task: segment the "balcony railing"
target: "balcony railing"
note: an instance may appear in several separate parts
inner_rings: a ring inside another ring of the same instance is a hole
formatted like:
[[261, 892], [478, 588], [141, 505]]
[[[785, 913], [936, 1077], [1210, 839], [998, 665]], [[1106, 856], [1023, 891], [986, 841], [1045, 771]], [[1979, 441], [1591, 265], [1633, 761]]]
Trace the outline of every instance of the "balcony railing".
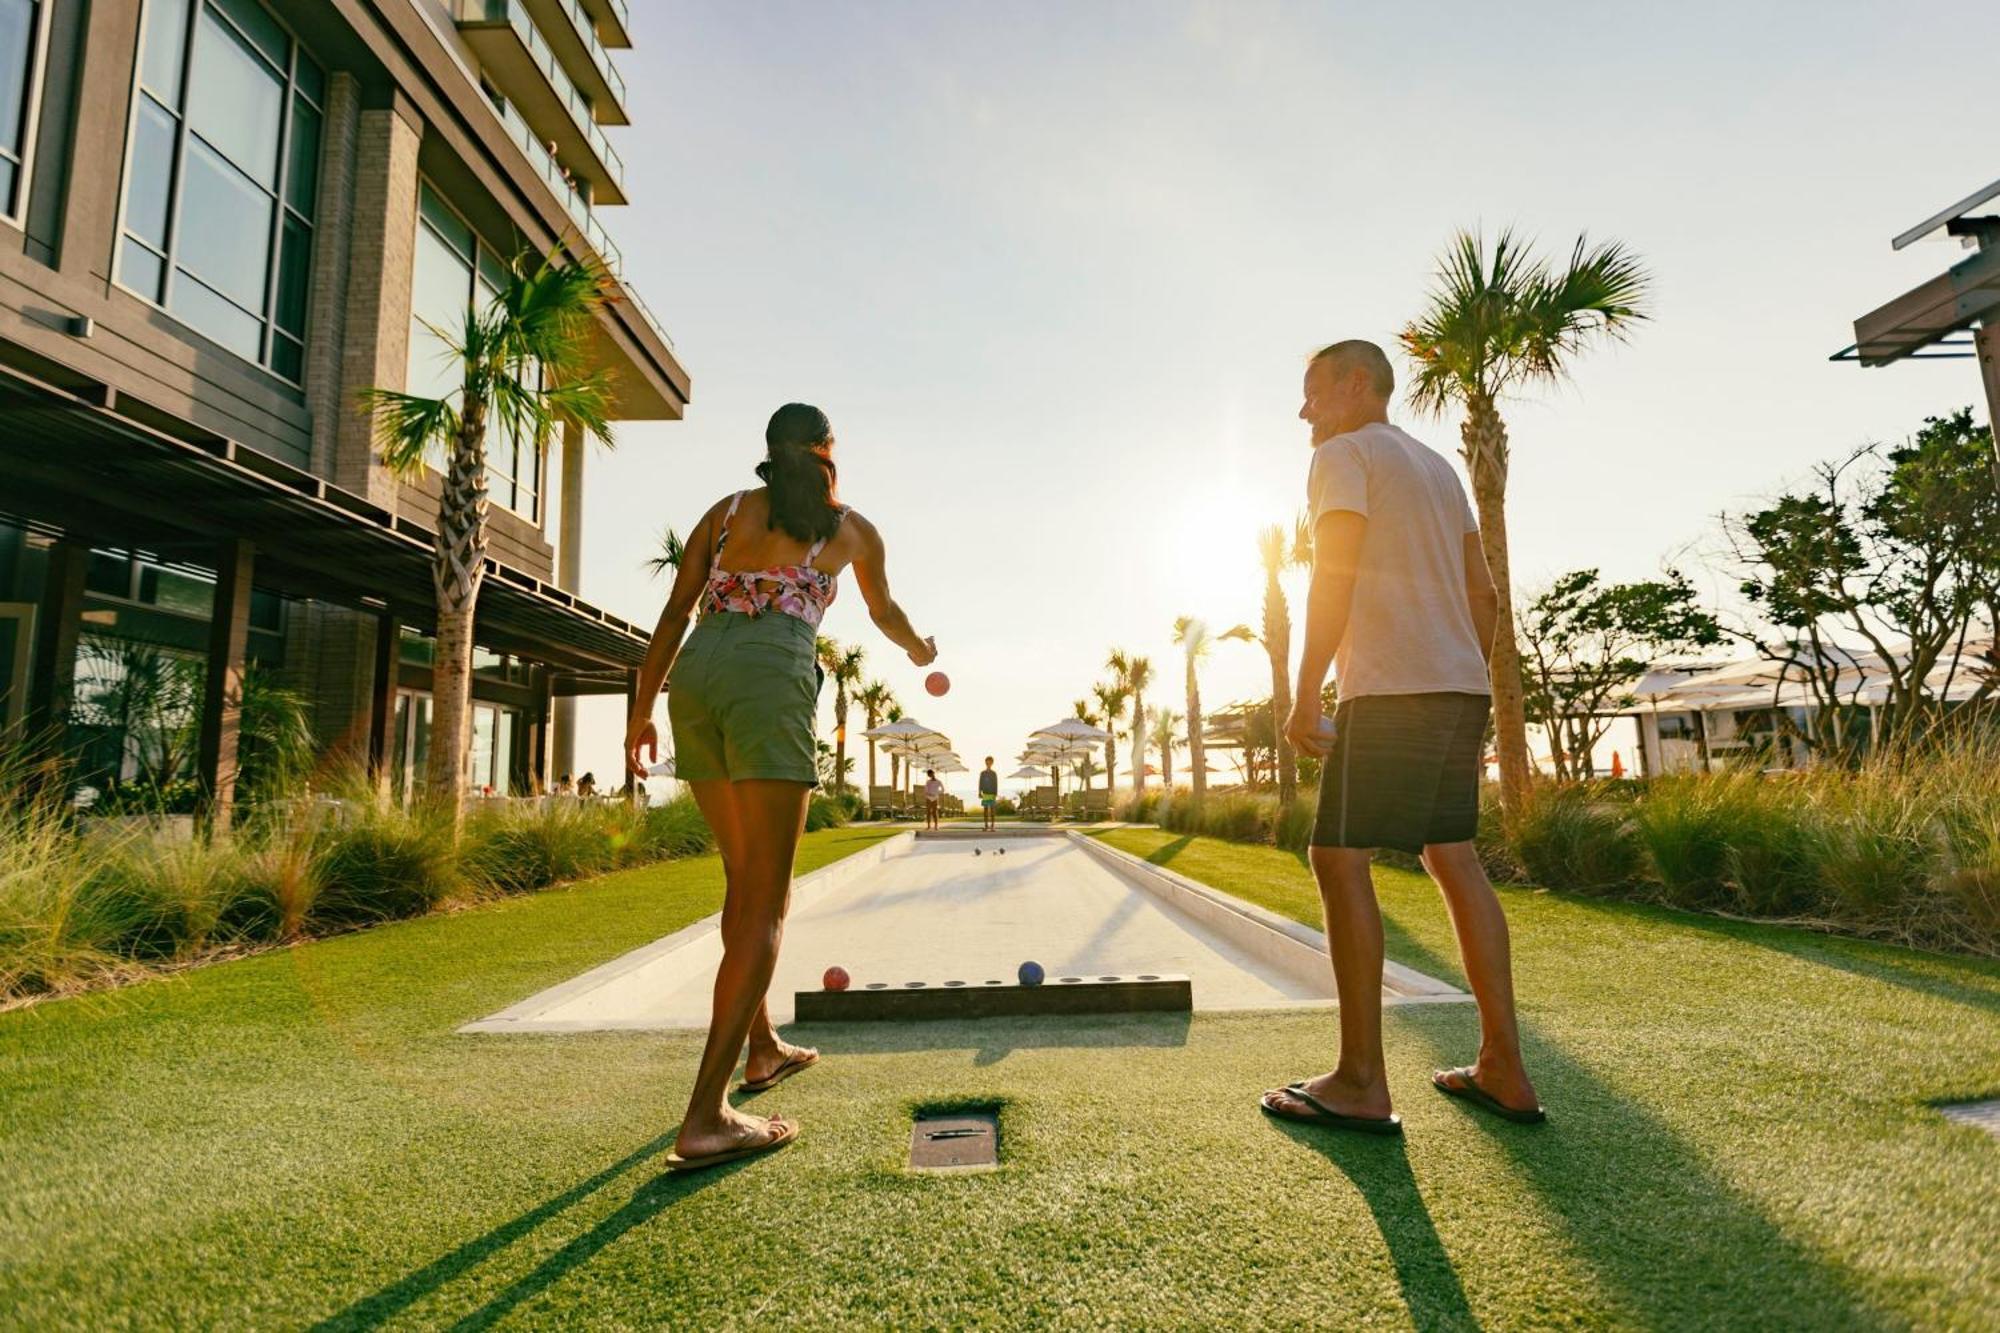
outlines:
[[511, 138], [522, 147], [531, 165], [562, 202], [583, 236], [596, 251], [614, 275], [622, 276], [622, 254], [596, 218], [590, 204], [518, 111], [510, 105], [495, 105], [489, 102]]
[[552, 48], [518, 0], [462, 0], [459, 22], [464, 23], [505, 23], [513, 29], [579, 130], [622, 193], [623, 163], [596, 121], [589, 102], [566, 73]]
[[581, 39], [595, 68], [611, 89], [617, 102], [622, 106], [626, 103], [626, 85], [600, 41], [594, 24], [577, 0], [557, 0]]
[[583, 237], [596, 252], [609, 272], [618, 280], [624, 299], [637, 309], [670, 349], [674, 340], [640, 294], [625, 277], [622, 253], [597, 218], [590, 204], [575, 187], [521, 116], [510, 106], [494, 106], [494, 111], [511, 137], [522, 147], [530, 163], [561, 201]]

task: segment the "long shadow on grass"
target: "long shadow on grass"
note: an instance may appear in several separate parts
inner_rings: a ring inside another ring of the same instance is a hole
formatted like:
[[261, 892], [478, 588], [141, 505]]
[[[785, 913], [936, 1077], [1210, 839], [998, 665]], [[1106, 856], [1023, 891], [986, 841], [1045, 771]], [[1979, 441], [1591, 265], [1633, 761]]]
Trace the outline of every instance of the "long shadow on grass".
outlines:
[[[1740, 1323], [1839, 1328], [1880, 1327], [1848, 1274], [1814, 1255], [1781, 1231], [1757, 1205], [1720, 1179], [1697, 1149], [1649, 1108], [1622, 1094], [1577, 1058], [1523, 1022], [1524, 1053], [1551, 1118], [1544, 1126], [1513, 1126], [1453, 1104], [1507, 1153], [1520, 1175], [1564, 1228], [1572, 1249], [1599, 1274], [1604, 1291], [1644, 1327], [1670, 1327]], [[1477, 1039], [1473, 1015], [1465, 1009], [1410, 1005], [1389, 1010], [1396, 1027], [1426, 1043], [1439, 1066], [1471, 1059]], [[1401, 960], [1438, 976], [1447, 960], [1411, 941]], [[1439, 1095], [1421, 1088], [1397, 1090], [1402, 1098]], [[1688, 1090], [1675, 1083], [1662, 1092], [1682, 1096]], [[1719, 1084], [1708, 1096], [1726, 1097], [1729, 1089]]]
[[[1911, 952], [1903, 958], [1897, 946], [1808, 931], [1782, 924], [1739, 921], [1669, 907], [1564, 895], [1563, 903], [1588, 911], [1620, 917], [1641, 914], [1680, 929], [1689, 929], [1770, 950], [1810, 963], [1990, 1013], [2000, 1013], [2000, 968], [1990, 961]], [[1939, 973], [1947, 969], [1960, 970], [1989, 982], [1990, 988], [1958, 981]]]
[[1445, 1250], [1418, 1187], [1401, 1139], [1368, 1138], [1286, 1122], [1273, 1122], [1282, 1133], [1321, 1154], [1349, 1178], [1364, 1199], [1390, 1253], [1405, 1304], [1415, 1328], [1422, 1331], [1476, 1329], [1480, 1326], [1470, 1307], [1460, 1279]]
[[[360, 1300], [312, 1327], [317, 1331], [375, 1328], [433, 1293], [620, 1176], [671, 1146], [678, 1131], [671, 1131], [648, 1142], [619, 1161], [526, 1212]], [[705, 1178], [727, 1173], [730, 1168], [719, 1168], [687, 1179], [698, 1186]]]
[[1192, 1015], [1184, 1014], [1110, 1015], [1079, 1018], [1008, 1018], [841, 1024], [793, 1025], [783, 1029], [786, 1037], [831, 1053], [860, 1054], [974, 1050], [974, 1066], [993, 1065], [1015, 1050], [1057, 1048], [1092, 1049], [1186, 1046]]
[[626, 1203], [481, 1306], [452, 1324], [453, 1333], [491, 1327], [520, 1305], [536, 1297], [623, 1236], [695, 1192], [754, 1164], [758, 1159], [753, 1158], [690, 1174], [662, 1174], [640, 1187]]

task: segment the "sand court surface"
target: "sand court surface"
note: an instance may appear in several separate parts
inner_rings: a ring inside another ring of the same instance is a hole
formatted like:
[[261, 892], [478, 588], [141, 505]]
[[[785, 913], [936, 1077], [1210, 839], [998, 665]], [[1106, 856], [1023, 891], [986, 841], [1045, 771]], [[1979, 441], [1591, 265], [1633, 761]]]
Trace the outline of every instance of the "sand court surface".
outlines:
[[[792, 1021], [795, 991], [817, 989], [827, 966], [846, 967], [856, 987], [1014, 982], [1017, 965], [1030, 958], [1043, 964], [1052, 985], [1065, 976], [1186, 974], [1196, 1010], [1249, 1010], [1332, 1005], [1332, 973], [1317, 933], [1064, 829], [1006, 830], [992, 835], [950, 828], [937, 834], [902, 834], [799, 880], [770, 997], [774, 1022]], [[467, 1032], [706, 1028], [720, 949], [719, 918], [711, 917], [472, 1024]], [[1393, 964], [1385, 971], [1385, 1001], [1394, 1003], [1468, 999], [1445, 984]]]

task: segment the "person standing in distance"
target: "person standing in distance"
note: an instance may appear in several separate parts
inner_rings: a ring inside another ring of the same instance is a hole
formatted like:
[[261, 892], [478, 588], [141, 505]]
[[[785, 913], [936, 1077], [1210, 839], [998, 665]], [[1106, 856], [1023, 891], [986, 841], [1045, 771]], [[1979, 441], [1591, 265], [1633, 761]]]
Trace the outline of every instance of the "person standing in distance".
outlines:
[[925, 818], [925, 829], [939, 829], [939, 808], [944, 789], [934, 770], [926, 769], [927, 779], [923, 789], [926, 809]]
[[[1286, 734], [1300, 753], [1320, 758], [1322, 776], [1310, 858], [1321, 896], [1339, 1001], [1340, 1054], [1334, 1071], [1264, 1092], [1260, 1105], [1274, 1116], [1378, 1133], [1400, 1133], [1384, 1068], [1381, 1027], [1384, 932], [1370, 872], [1373, 849], [1387, 846], [1418, 854], [1444, 896], [1478, 1007], [1481, 1045], [1474, 1064], [1433, 1074], [1436, 1089], [1512, 1121], [1546, 1119], [1521, 1058], [1506, 920], [1474, 846], [1483, 742], [1490, 704], [1488, 665], [1498, 604], [1471, 507], [1451, 463], [1386, 419], [1395, 379], [1386, 354], [1372, 342], [1350, 339], [1321, 349], [1306, 367], [1301, 418], [1309, 424], [1314, 454], [1307, 486], [1315, 550], [1303, 649]], [[1320, 692], [1330, 665], [1340, 692], [1331, 739], [1322, 730]]]
[[985, 760], [985, 766], [978, 778], [978, 791], [983, 813], [983, 831], [995, 831], [997, 818], [996, 810], [999, 788], [998, 774], [994, 767], [995, 759], [989, 755]]
[[889, 592], [884, 541], [874, 526], [839, 500], [831, 425], [819, 408], [790, 403], [773, 414], [766, 431], [767, 459], [756, 469], [765, 486], [725, 497], [712, 505], [687, 538], [686, 553], [640, 669], [626, 736], [627, 773], [641, 780], [658, 747], [652, 707], [671, 673], [669, 703], [677, 776], [687, 782], [718, 843], [727, 882], [721, 929], [724, 954], [715, 981], [711, 1026], [669, 1165], [674, 1170], [700, 1169], [783, 1146], [798, 1134], [795, 1122], [745, 1114], [727, 1102], [731, 1074], [748, 1046], [742, 1092], [760, 1092], [817, 1062], [819, 1052], [783, 1043], [772, 1024], [766, 1002], [789, 905], [794, 856], [817, 775], [814, 726], [819, 680], [814, 638], [843, 570], [851, 566], [874, 624], [922, 668], [936, 659], [935, 641], [919, 636]]

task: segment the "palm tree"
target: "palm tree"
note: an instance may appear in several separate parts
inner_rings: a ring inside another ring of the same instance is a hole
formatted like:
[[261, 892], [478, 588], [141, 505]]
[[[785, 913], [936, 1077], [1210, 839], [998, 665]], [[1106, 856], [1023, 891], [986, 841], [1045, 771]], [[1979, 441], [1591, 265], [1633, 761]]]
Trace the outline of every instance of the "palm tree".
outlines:
[[558, 264], [558, 248], [544, 256], [516, 258], [504, 287], [485, 309], [468, 308], [462, 332], [433, 328], [461, 372], [458, 387], [439, 399], [379, 388], [364, 391], [361, 404], [375, 415], [375, 434], [385, 465], [399, 478], [419, 475], [433, 449], [448, 454], [434, 539], [432, 571], [436, 609], [431, 736], [426, 771], [427, 795], [445, 806], [455, 829], [462, 816], [462, 792], [468, 752], [474, 617], [487, 559], [487, 445], [490, 426], [506, 439], [547, 441], [566, 420], [609, 445], [612, 392], [607, 372], [589, 367], [594, 314], [614, 296], [614, 285], [603, 265], [587, 259]]
[[1134, 767], [1134, 788], [1142, 793], [1145, 786], [1145, 766], [1144, 755], [1147, 739], [1144, 691], [1151, 683], [1153, 668], [1148, 658], [1113, 650], [1108, 664], [1115, 673], [1120, 672], [1121, 659], [1124, 666], [1120, 677], [1132, 693], [1132, 716], [1129, 731], [1138, 760]]
[[1162, 706], [1156, 714], [1150, 738], [1156, 749], [1160, 759], [1160, 772], [1163, 790], [1170, 792], [1172, 785], [1172, 752], [1180, 743], [1177, 730], [1181, 718], [1169, 707]]
[[[901, 720], [905, 714], [899, 703], [892, 697], [882, 713], [883, 722], [893, 722]], [[899, 752], [891, 751], [891, 787], [900, 790], [902, 758]]]
[[1560, 271], [1536, 256], [1510, 231], [1503, 231], [1489, 252], [1481, 234], [1460, 231], [1443, 258], [1425, 311], [1401, 332], [1401, 342], [1417, 368], [1408, 395], [1417, 410], [1439, 415], [1453, 405], [1463, 408], [1462, 451], [1478, 511], [1483, 549], [1497, 589], [1497, 624], [1490, 665], [1503, 806], [1515, 810], [1531, 779], [1519, 646], [1515, 634], [1505, 510], [1510, 442], [1498, 405], [1504, 395], [1555, 385], [1568, 378], [1573, 361], [1588, 346], [1607, 337], [1621, 339], [1650, 314], [1646, 306], [1651, 277], [1635, 253], [1616, 241], [1592, 246], [1580, 235]]
[[1289, 608], [1279, 577], [1286, 568], [1311, 564], [1311, 528], [1306, 514], [1297, 515], [1289, 533], [1280, 525], [1272, 524], [1258, 533], [1258, 549], [1266, 573], [1261, 640], [1270, 659], [1272, 686], [1270, 709], [1274, 734], [1274, 755], [1281, 805], [1289, 806], [1296, 797], [1296, 763], [1283, 727], [1292, 705], [1289, 672], [1290, 628]]
[[1187, 708], [1186, 720], [1193, 796], [1199, 801], [1205, 794], [1205, 756], [1202, 732], [1202, 719], [1198, 680], [1198, 665], [1215, 642], [1223, 640], [1251, 641], [1255, 637], [1246, 625], [1238, 625], [1219, 635], [1213, 635], [1204, 620], [1184, 615], [1175, 620], [1172, 642], [1184, 649]]
[[1118, 725], [1122, 717], [1129, 690], [1121, 681], [1114, 681], [1093, 686], [1093, 695], [1102, 710], [1103, 725], [1108, 733], [1105, 742], [1107, 791], [1114, 790], [1117, 767], [1116, 737]]
[[[881, 723], [884, 712], [894, 701], [894, 695], [886, 684], [878, 680], [869, 682], [858, 690], [853, 697], [863, 707], [867, 731], [874, 731]], [[868, 799], [873, 802], [872, 790], [876, 785], [876, 741], [868, 737]]]
[[847, 787], [846, 775], [851, 767], [846, 761], [846, 726], [850, 700], [849, 687], [861, 678], [865, 653], [863, 646], [843, 646], [830, 638], [820, 637], [816, 640], [817, 659], [835, 685], [834, 703], [836, 771], [839, 775], [838, 784], [843, 791]]
[[645, 569], [654, 577], [671, 576], [677, 573], [685, 557], [685, 544], [676, 531], [670, 525], [662, 535], [660, 553], [645, 561]]

